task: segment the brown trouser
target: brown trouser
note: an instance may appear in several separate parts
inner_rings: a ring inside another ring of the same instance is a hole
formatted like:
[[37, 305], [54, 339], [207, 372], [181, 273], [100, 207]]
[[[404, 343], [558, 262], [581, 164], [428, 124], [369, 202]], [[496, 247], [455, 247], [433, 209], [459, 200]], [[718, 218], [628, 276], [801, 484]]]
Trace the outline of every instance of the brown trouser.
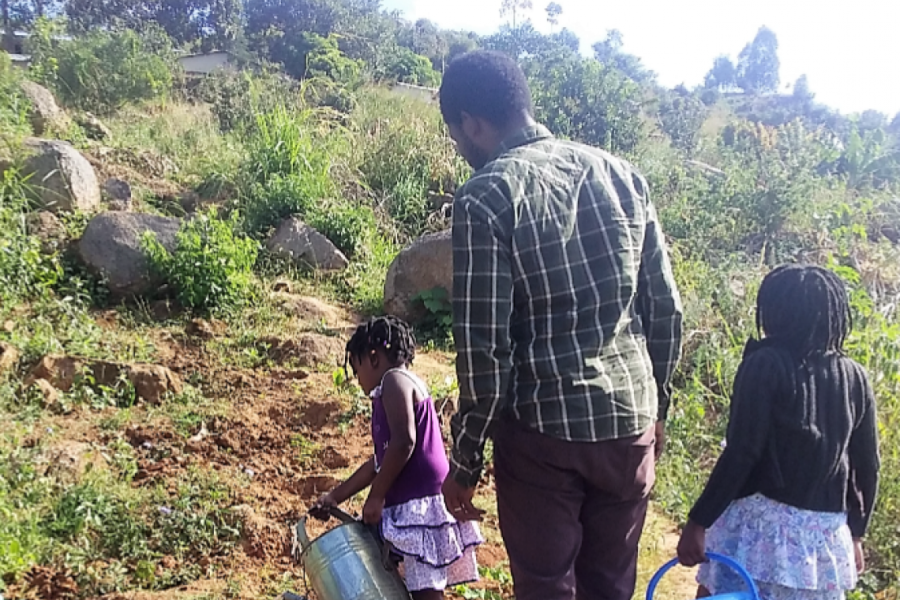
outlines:
[[516, 600], [631, 600], [635, 589], [639, 542], [646, 515], [649, 493], [654, 481], [654, 428], [639, 436], [595, 443], [573, 443], [557, 440], [515, 424], [502, 423], [494, 435], [494, 465], [500, 528], [509, 556]]

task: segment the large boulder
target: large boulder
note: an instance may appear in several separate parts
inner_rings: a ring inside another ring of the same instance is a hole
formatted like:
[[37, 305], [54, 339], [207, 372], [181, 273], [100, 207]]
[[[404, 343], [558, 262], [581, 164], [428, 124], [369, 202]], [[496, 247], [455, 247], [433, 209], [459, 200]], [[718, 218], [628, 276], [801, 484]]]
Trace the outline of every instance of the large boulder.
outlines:
[[388, 313], [410, 322], [417, 322], [426, 316], [426, 311], [422, 305], [413, 300], [420, 294], [437, 288], [443, 288], [447, 293], [449, 298], [452, 292], [453, 272], [451, 231], [446, 231], [425, 235], [399, 253], [388, 270], [384, 291], [384, 309]]
[[309, 266], [324, 271], [336, 271], [345, 269], [350, 264], [345, 255], [329, 240], [323, 235], [296, 217], [290, 217], [282, 223], [268, 241], [267, 248], [276, 255], [289, 259], [298, 264]]
[[25, 141], [26, 148], [34, 153], [24, 164], [24, 174], [32, 176], [28, 183], [35, 188], [37, 198], [44, 208], [55, 213], [78, 210], [86, 212], [94, 212], [101, 204], [101, 191], [94, 169], [84, 156], [68, 143], [59, 141], [33, 138]]
[[51, 132], [65, 130], [68, 126], [68, 119], [64, 111], [60, 108], [51, 92], [46, 88], [31, 81], [25, 80], [19, 85], [31, 105], [29, 115], [33, 132], [37, 135], [44, 135]]
[[78, 244], [78, 254], [91, 271], [107, 280], [107, 286], [114, 297], [139, 296], [152, 291], [162, 283], [151, 271], [151, 266], [142, 247], [142, 240], [146, 232], [154, 233], [158, 241], [169, 251], [174, 251], [177, 234], [182, 220], [145, 214], [122, 212], [107, 212], [96, 216], [91, 220]]

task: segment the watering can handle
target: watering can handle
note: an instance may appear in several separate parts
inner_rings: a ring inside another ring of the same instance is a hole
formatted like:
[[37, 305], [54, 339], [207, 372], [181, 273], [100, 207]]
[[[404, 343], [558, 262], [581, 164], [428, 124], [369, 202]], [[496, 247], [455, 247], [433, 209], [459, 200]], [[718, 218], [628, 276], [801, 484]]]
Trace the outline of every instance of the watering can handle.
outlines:
[[[722, 563], [735, 571], [745, 582], [750, 592], [750, 598], [753, 600], [760, 600], [758, 588], [750, 575], [743, 566], [731, 558], [717, 553], [707, 552], [707, 556], [710, 560]], [[648, 586], [646, 596], [646, 600], [652, 600], [657, 587], [664, 575], [671, 569], [679, 564], [677, 557], [662, 566], [652, 578]]]

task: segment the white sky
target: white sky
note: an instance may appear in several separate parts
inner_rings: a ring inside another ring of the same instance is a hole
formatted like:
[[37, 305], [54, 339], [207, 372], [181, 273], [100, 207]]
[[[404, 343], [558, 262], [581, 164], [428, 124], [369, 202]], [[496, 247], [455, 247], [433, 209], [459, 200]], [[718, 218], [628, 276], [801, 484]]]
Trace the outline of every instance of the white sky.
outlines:
[[[892, 116], [900, 112], [900, 0], [753, 0], [630, 0], [623, 2], [592, 0], [556, 0], [564, 7], [559, 26], [566, 26], [581, 37], [583, 52], [605, 36], [606, 29], [617, 28], [624, 34], [625, 51], [639, 56], [647, 67], [656, 72], [662, 85], [673, 86], [683, 83], [692, 86], [700, 83], [718, 54], [727, 54], [734, 58], [762, 25], [770, 27], [778, 35], [782, 86], [792, 82], [805, 73], [818, 100], [847, 113], [875, 109]], [[472, 30], [483, 34], [493, 32], [502, 22], [499, 15], [500, 0], [382, 0], [385, 8], [401, 10], [408, 19], [428, 18], [444, 28]], [[545, 6], [551, 0], [535, 0], [531, 18], [539, 28], [546, 30]]]

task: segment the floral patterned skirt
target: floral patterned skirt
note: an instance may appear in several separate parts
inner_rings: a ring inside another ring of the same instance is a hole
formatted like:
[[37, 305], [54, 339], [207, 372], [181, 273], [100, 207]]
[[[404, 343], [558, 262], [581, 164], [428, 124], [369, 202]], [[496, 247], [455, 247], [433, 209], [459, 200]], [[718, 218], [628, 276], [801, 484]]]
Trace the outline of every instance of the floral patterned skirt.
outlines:
[[403, 559], [401, 571], [409, 591], [434, 590], [443, 590], [448, 587], [476, 581], [479, 576], [474, 548], [484, 541], [477, 524], [473, 522], [459, 522], [447, 511], [442, 495], [412, 500], [384, 510], [381, 527], [381, 535]]
[[[803, 510], [774, 501], [760, 494], [734, 501], [725, 512], [707, 532], [707, 550], [731, 557], [744, 566], [757, 583], [763, 600], [839, 600], [845, 597], [845, 591], [855, 588], [857, 577], [852, 538], [845, 513], [828, 513]], [[725, 565], [710, 562], [702, 564], [696, 580], [713, 594], [741, 591], [745, 588], [740, 577]]]

